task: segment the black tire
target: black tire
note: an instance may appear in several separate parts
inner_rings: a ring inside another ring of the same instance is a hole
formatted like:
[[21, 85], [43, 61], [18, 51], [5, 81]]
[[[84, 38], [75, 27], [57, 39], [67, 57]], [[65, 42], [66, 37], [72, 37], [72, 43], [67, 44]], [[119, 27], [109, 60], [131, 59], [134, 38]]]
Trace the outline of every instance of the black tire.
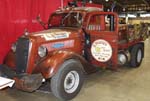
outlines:
[[[66, 61], [61, 65], [61, 66], [57, 73], [51, 78], [51, 88], [52, 92], [58, 99], [63, 100], [70, 100], [74, 98], [80, 91], [83, 84], [84, 79], [83, 74], [82, 67], [81, 63], [75, 60], [71, 59]], [[70, 89], [66, 90], [65, 88], [65, 84], [68, 85], [69, 85], [73, 84]], [[73, 81], [71, 77], [69, 79], [69, 76], [72, 76], [77, 79], [73, 79]], [[72, 88], [73, 90], [71, 93]], [[79, 78], [79, 79], [76, 78], [80, 77]], [[76, 74], [73, 74], [74, 73]], [[72, 83], [73, 82], [75, 83]], [[77, 82], [79, 83], [76, 83]]]
[[[144, 49], [143, 45], [139, 44], [138, 44], [134, 46], [133, 46], [131, 50], [131, 55], [130, 66], [136, 68], [140, 66], [142, 62], [144, 53]], [[141, 57], [140, 55], [141, 53]]]

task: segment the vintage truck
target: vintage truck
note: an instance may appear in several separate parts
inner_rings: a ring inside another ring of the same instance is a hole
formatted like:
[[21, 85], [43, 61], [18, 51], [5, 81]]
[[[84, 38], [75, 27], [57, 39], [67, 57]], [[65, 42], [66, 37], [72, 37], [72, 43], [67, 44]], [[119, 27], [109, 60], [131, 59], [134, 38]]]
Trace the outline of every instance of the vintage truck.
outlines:
[[16, 43], [13, 44], [10, 51], [6, 57], [3, 64], [0, 66], [1, 76], [9, 78], [15, 80], [15, 87], [21, 90], [25, 91], [32, 92], [38, 89], [42, 84], [42, 82], [47, 82], [45, 81], [50, 80], [50, 85], [52, 93], [58, 98], [64, 100], [69, 100], [75, 97], [79, 92], [83, 84], [84, 80], [84, 74], [94, 73], [98, 68], [109, 68], [115, 70], [119, 67], [128, 64], [128, 66], [136, 68], [140, 66], [141, 63], [144, 56], [144, 31], [135, 31], [134, 26], [122, 25], [119, 24], [119, 19], [117, 14], [113, 12], [104, 12], [103, 9], [94, 7], [69, 7], [71, 8], [62, 9], [55, 11], [50, 17], [47, 25], [44, 24], [39, 20], [46, 30], [38, 32], [30, 33], [26, 31], [23, 36], [18, 39]]

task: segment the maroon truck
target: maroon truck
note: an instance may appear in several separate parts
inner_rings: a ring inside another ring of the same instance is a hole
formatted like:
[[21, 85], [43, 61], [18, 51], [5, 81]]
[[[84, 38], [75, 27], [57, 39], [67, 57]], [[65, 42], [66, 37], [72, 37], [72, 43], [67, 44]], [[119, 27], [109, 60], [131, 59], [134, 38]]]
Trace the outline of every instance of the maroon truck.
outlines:
[[135, 26], [131, 25], [120, 25], [118, 15], [113, 12], [104, 12], [102, 9], [93, 7], [77, 7], [73, 8], [68, 8], [54, 12], [50, 17], [47, 25], [45, 26], [40, 20], [40, 22], [47, 30], [28, 34], [30, 33], [27, 32], [17, 40], [17, 42], [13, 44], [11, 49], [5, 59], [3, 64], [0, 67], [1, 75], [15, 80], [15, 87], [24, 91], [32, 92], [36, 90], [41, 86], [43, 82], [50, 80], [50, 85], [52, 93], [58, 98], [65, 100], [69, 100], [75, 97], [79, 92], [83, 84], [84, 80], [84, 74], [95, 72], [99, 68], [105, 68], [116, 69], [120, 66], [124, 65], [129, 64], [130, 67], [139, 67], [141, 63], [144, 56], [144, 42], [146, 30], [140, 29], [135, 30]]

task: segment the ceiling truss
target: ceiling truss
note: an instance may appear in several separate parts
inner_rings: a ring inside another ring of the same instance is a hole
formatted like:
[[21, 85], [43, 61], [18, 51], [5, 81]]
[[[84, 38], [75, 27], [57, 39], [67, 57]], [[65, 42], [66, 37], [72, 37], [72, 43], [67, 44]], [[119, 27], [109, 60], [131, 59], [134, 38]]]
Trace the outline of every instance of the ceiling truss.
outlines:
[[[119, 12], [130, 12], [141, 11], [150, 12], [150, 0], [93, 0], [92, 1], [93, 3], [100, 4], [104, 5], [104, 9], [106, 12], [109, 8], [110, 10], [113, 3], [114, 4], [115, 2], [116, 6], [114, 10], [114, 11]], [[79, 1], [84, 1], [88, 2], [92, 0], [89, 0], [76, 0]]]

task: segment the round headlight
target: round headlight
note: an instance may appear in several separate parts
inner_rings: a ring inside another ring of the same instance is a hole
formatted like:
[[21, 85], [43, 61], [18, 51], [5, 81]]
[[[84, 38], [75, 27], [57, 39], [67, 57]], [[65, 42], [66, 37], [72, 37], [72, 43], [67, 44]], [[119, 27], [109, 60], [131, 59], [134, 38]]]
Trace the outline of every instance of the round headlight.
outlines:
[[47, 52], [47, 48], [43, 46], [40, 46], [38, 49], [38, 54], [41, 58], [42, 57], [46, 56]]
[[11, 47], [11, 50], [14, 52], [16, 52], [16, 43], [13, 43]]

